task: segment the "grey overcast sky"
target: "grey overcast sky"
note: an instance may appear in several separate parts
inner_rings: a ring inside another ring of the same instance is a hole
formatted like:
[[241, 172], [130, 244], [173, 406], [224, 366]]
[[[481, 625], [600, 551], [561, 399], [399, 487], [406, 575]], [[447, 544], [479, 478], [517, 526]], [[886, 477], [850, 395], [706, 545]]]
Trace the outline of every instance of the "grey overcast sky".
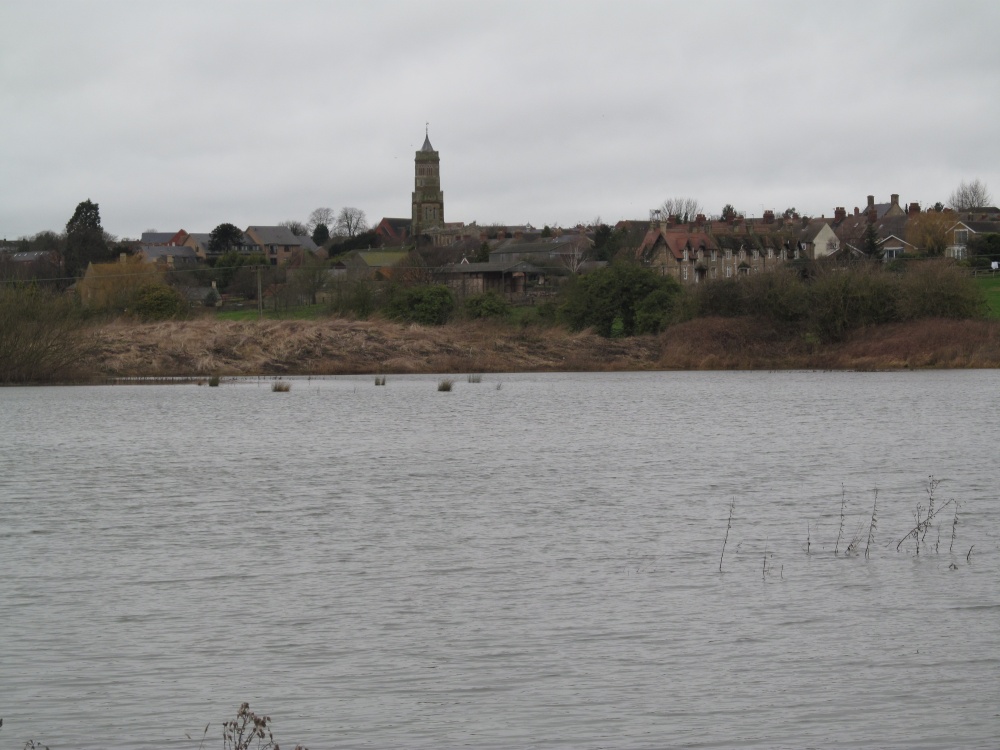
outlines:
[[306, 219], [314, 207], [363, 208], [372, 224], [384, 216], [409, 216], [414, 152], [423, 144], [425, 121], [440, 157], [447, 221], [570, 226], [595, 219], [643, 218], [667, 197], [694, 196], [711, 215], [730, 202], [749, 216], [792, 206], [816, 216], [898, 193], [902, 202], [944, 202], [961, 180], [981, 179], [1000, 195], [1000, 4], [994, 0], [934, 2], [605, 2], [489, 1], [354, 2], [219, 0], [122, 1], [2, 0], [0, 12], [0, 239], [62, 229], [81, 200], [98, 201], [106, 230], [133, 239], [146, 229], [207, 232], [223, 221], [245, 226]]

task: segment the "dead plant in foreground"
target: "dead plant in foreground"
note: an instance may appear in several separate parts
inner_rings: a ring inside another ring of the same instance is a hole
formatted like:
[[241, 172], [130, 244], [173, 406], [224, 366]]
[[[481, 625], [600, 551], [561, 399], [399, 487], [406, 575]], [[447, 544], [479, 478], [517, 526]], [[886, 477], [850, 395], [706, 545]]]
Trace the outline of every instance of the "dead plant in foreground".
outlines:
[[[271, 729], [271, 718], [267, 716], [259, 716], [249, 709], [249, 703], [243, 703], [238, 711], [236, 719], [223, 723], [224, 750], [280, 750], [279, 745], [275, 743]], [[308, 750], [297, 744], [295, 750]]]

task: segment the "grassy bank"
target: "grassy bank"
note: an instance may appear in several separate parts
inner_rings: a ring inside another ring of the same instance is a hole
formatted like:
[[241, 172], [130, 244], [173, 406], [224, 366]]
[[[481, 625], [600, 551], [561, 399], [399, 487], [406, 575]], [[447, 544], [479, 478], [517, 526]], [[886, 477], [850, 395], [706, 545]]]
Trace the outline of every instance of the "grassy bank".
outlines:
[[574, 333], [562, 328], [513, 327], [476, 321], [431, 327], [377, 320], [255, 321], [235, 322], [203, 320], [141, 324], [123, 322], [104, 324], [93, 331], [94, 346], [81, 366], [94, 378], [127, 377], [238, 375], [593, 371], [622, 371], [672, 369], [879, 369], [1000, 367], [1000, 320], [923, 320], [860, 329], [837, 343], [820, 344], [792, 326], [782, 327], [749, 318], [700, 318], [667, 328], [662, 334], [610, 340], [588, 331]]
[[994, 319], [1000, 319], [1000, 273], [995, 273], [988, 275], [980, 275], [975, 278], [975, 282], [983, 293], [989, 308], [989, 316]]

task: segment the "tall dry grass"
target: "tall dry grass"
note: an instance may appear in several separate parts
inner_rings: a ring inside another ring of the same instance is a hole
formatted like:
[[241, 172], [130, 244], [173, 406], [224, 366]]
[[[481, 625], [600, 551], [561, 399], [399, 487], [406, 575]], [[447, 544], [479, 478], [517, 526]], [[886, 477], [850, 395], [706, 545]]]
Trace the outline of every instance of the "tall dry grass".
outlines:
[[344, 320], [239, 322], [203, 320], [141, 324], [118, 322], [103, 325], [95, 331], [96, 348], [82, 363], [87, 371], [100, 377], [322, 374], [614, 371], [661, 369], [893, 369], [935, 367], [1000, 367], [1000, 321], [931, 319], [871, 327], [848, 333], [842, 341], [822, 345], [799, 326], [744, 318], [700, 318], [673, 326], [660, 335], [608, 340], [589, 331], [573, 333], [561, 328], [519, 328], [477, 320], [433, 328], [381, 320], [363, 321]]

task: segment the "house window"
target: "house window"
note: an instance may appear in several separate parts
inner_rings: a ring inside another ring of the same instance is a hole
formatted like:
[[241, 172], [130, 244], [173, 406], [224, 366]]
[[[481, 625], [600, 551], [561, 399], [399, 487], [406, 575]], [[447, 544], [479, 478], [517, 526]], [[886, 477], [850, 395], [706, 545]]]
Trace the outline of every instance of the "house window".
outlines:
[[688, 268], [689, 267], [685, 266], [682, 269], [682, 277], [685, 282], [688, 278]]
[[730, 265], [726, 265], [725, 268], [725, 272], [726, 278], [730, 278], [732, 275], [732, 266]]
[[713, 279], [717, 277], [717, 273], [718, 269], [716, 266], [712, 266], [710, 271], [710, 275]]
[[967, 244], [968, 240], [968, 230], [955, 230], [955, 244], [963, 246]]
[[767, 253], [767, 258], [772, 259], [774, 258], [774, 249], [772, 248], [768, 248]]
[[903, 252], [903, 247], [887, 247], [884, 251], [884, 260], [888, 261], [893, 260], [899, 257]]
[[732, 251], [728, 248], [725, 252], [725, 256], [728, 261], [732, 258]]
[[715, 248], [714, 250], [713, 248], [711, 251], [711, 260], [714, 261], [717, 259], [716, 252]]
[[752, 252], [752, 256], [754, 260], [758, 260], [759, 258], [759, 251], [755, 248]]

